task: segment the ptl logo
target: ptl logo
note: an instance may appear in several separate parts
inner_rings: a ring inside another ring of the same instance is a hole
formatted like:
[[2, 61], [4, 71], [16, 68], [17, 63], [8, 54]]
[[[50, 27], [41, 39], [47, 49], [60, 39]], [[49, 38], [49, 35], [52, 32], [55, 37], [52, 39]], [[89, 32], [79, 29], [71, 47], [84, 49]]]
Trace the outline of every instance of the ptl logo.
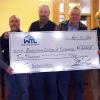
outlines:
[[24, 44], [37, 44], [36, 40], [34, 39], [35, 38], [30, 35], [29, 35], [25, 37], [24, 40]]

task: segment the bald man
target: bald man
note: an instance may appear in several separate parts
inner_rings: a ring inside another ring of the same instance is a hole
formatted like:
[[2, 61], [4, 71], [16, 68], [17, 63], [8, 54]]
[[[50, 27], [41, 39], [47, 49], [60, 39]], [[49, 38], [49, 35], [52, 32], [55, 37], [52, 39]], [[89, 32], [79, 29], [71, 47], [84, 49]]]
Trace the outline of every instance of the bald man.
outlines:
[[[27, 74], [14, 74], [10, 75], [6, 74], [5, 77], [6, 75], [8, 89], [9, 93], [8, 94], [7, 100], [29, 100], [28, 87], [28, 78]], [[20, 27], [20, 19], [15, 15], [14, 15], [10, 17], [9, 21], [10, 31], [4, 33], [1, 37], [1, 45], [3, 53], [4, 58], [4, 62], [9, 65], [10, 65], [9, 52], [9, 32], [21, 32]], [[21, 99], [17, 98], [19, 97], [20, 94]]]
[[[32, 82], [32, 84], [34, 92], [34, 100], [44, 100], [45, 98], [45, 94], [44, 94], [45, 92], [46, 87], [47, 89], [46, 95], [47, 93], [48, 95], [48, 100], [57, 100], [57, 93], [56, 78], [56, 73], [54, 72], [44, 72], [46, 73], [42, 72], [44, 73], [35, 73], [31, 74]], [[39, 8], [39, 20], [36, 21], [32, 23], [29, 29], [30, 32], [35, 31], [54, 31], [56, 28], [56, 24], [53, 22], [49, 20], [50, 10], [48, 6], [49, 5], [41, 5]]]

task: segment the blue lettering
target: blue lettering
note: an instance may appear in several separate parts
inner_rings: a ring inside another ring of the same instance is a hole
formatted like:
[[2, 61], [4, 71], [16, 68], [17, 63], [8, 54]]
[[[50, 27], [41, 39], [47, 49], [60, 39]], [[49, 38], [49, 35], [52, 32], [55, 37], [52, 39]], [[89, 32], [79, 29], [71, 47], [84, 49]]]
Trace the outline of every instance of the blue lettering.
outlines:
[[27, 39], [29, 40], [25, 39], [24, 40], [25, 45], [27, 42], [28, 44], [37, 43], [35, 40], [36, 39]]

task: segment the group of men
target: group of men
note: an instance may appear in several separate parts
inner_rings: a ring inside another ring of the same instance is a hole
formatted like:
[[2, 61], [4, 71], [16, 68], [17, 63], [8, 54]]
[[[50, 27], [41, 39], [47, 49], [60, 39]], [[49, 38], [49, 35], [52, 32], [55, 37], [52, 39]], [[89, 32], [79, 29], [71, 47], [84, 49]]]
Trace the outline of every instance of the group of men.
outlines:
[[[53, 100], [69, 100], [69, 87], [71, 83], [74, 87], [75, 91], [75, 100], [83, 100], [84, 90], [84, 84], [83, 71], [80, 70], [76, 71], [70, 71], [52, 72], [33, 73], [31, 74], [12, 74], [13, 70], [10, 66], [9, 53], [9, 33], [12, 32], [22, 32], [22, 30], [20, 28], [20, 19], [15, 15], [14, 15], [10, 17], [9, 21], [10, 31], [3, 33], [0, 40], [1, 48], [1, 50], [3, 54], [3, 60], [4, 61], [0, 60], [0, 67], [4, 69], [5, 71], [5, 76], [8, 89], [9, 93], [8, 92], [7, 100], [29, 100], [29, 80], [30, 80], [32, 87], [33, 100], [46, 100], [44, 99]], [[33, 22], [29, 28], [29, 32], [40, 31], [72, 31], [83, 30], [87, 30], [87, 27], [83, 24], [80, 21], [81, 11], [79, 7], [74, 7], [70, 10], [69, 15], [69, 20], [63, 22], [59, 24], [61, 25], [56, 25], [54, 22], [50, 21], [49, 17], [50, 13], [50, 10], [48, 6], [44, 4], [39, 7], [39, 12], [38, 10], [39, 16], [39, 20]], [[46, 96], [47, 94], [47, 98]]]

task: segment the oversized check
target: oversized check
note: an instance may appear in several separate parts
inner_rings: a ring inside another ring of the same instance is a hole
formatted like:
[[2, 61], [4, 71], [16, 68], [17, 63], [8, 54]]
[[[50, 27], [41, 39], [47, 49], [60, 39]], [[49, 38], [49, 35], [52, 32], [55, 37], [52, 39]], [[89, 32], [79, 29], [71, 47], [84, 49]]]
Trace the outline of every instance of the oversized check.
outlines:
[[66, 31], [62, 32], [64, 31], [47, 32], [49, 31], [45, 32], [21, 32], [17, 33], [17, 32], [10, 33], [10, 42], [9, 40], [10, 48], [10, 66], [14, 69], [14, 73], [30, 73], [47, 72], [60, 71], [79, 70], [98, 69], [100, 69], [99, 62], [99, 57], [97, 53], [98, 49], [97, 32], [95, 31], [78, 31], [72, 32]]

